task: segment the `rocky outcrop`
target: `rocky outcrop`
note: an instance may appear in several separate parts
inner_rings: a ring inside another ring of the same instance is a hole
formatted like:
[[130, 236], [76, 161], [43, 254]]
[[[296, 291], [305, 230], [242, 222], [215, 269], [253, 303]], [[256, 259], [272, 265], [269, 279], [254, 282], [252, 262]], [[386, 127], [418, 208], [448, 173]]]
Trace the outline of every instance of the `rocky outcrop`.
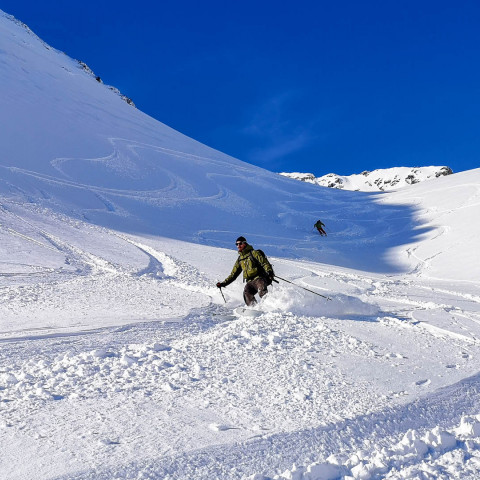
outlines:
[[452, 174], [452, 169], [446, 166], [429, 166], [427, 167], [399, 167], [387, 169], [379, 169], [372, 171], [364, 171], [358, 174], [347, 176], [342, 176], [332, 173], [320, 177], [316, 177], [311, 173], [304, 173], [296, 172], [288, 173], [282, 172], [280, 175], [321, 186], [348, 190], [371, 191], [384, 191], [396, 189], [421, 182]]
[[[103, 82], [100, 76], [95, 75], [95, 73], [89, 68], [87, 64], [81, 61], [77, 61], [82, 69], [83, 70], [90, 75], [94, 77], [95, 77], [96, 81], [102, 84], [103, 84]], [[132, 106], [136, 108], [134, 103], [132, 99], [122, 94], [117, 88], [112, 86], [106, 85], [106, 86], [116, 94], [120, 96], [125, 102]]]

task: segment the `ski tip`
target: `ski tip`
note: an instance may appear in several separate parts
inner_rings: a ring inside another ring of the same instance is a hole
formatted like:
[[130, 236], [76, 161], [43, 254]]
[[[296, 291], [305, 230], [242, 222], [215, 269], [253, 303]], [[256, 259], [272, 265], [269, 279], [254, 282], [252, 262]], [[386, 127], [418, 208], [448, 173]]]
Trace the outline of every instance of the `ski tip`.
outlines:
[[238, 316], [256, 317], [262, 315], [264, 312], [250, 308], [246, 307], [238, 307], [233, 310], [234, 314]]

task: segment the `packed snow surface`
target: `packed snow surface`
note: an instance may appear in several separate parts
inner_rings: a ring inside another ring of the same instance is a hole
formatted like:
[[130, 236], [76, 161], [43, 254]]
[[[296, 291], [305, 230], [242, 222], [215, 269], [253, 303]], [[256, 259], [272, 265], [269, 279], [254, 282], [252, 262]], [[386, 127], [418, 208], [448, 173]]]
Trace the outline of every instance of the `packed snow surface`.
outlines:
[[[451, 175], [389, 193], [370, 193], [325, 189], [292, 180], [247, 164], [193, 141], [131, 107], [73, 60], [45, 44], [21, 23], [0, 11], [0, 94], [2, 127], [0, 139], [0, 477], [11, 480], [214, 479], [476, 479], [480, 470], [480, 304], [479, 259], [480, 169]], [[214, 284], [228, 275], [236, 258], [234, 241], [240, 233], [269, 256], [280, 279], [260, 304], [261, 316], [235, 316], [232, 311], [243, 303], [241, 279], [223, 290], [226, 302]], [[319, 217], [326, 225], [327, 237], [321, 237], [311, 228]]]
[[453, 173], [451, 169], [445, 166], [429, 166], [427, 167], [401, 167], [382, 169], [377, 169], [373, 171], [365, 171], [360, 174], [355, 174], [346, 176], [342, 176], [332, 173], [320, 177], [316, 177], [310, 173], [291, 172], [291, 173], [282, 172], [280, 175], [309, 183], [331, 188], [359, 191], [385, 191], [392, 190], [448, 175]]

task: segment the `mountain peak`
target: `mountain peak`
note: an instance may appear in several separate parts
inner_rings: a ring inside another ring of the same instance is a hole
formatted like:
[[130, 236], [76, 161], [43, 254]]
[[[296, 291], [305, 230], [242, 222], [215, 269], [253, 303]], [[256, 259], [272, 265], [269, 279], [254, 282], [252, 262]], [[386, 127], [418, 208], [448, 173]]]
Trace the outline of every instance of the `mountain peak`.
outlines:
[[283, 172], [279, 175], [325, 187], [358, 191], [385, 191], [397, 189], [432, 179], [452, 174], [453, 172], [451, 168], [447, 166], [429, 166], [425, 167], [400, 167], [384, 169], [378, 169], [371, 171], [364, 171], [359, 174], [355, 174], [347, 176], [342, 176], [332, 173], [320, 177], [316, 177], [311, 173], [307, 173], [293, 172], [289, 173]]

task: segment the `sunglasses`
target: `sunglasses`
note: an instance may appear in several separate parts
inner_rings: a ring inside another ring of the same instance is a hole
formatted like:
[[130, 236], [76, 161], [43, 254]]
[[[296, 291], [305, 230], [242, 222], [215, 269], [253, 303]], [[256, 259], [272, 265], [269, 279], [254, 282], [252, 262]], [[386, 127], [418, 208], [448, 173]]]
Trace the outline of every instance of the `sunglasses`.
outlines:
[[241, 245], [246, 244], [246, 242], [236, 242], [236, 246], [240, 246]]

